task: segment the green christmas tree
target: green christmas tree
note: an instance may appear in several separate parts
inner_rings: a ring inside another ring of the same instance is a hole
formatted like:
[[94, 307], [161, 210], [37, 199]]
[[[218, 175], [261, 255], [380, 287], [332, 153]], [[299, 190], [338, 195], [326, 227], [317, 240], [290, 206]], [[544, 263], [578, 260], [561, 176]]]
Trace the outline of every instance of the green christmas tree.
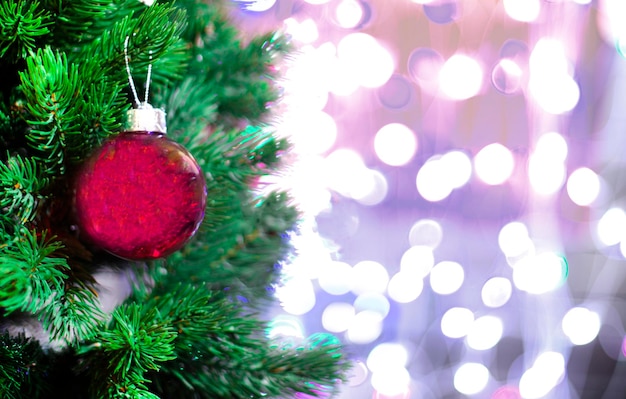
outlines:
[[[272, 304], [272, 288], [281, 282], [280, 265], [292, 255], [288, 235], [297, 230], [299, 214], [284, 191], [261, 195], [253, 189], [257, 178], [281, 170], [281, 154], [289, 149], [287, 143], [272, 133], [270, 104], [279, 100], [276, 66], [290, 51], [286, 39], [274, 31], [244, 40], [228, 18], [228, 4], [215, 0], [161, 1], [149, 6], [137, 0], [2, 0], [0, 8], [0, 398], [237, 398], [292, 397], [298, 392], [314, 395], [330, 390], [343, 376], [347, 365], [337, 340], [321, 333], [302, 341], [268, 338], [262, 312]], [[150, 103], [167, 111], [168, 137], [184, 146], [195, 158], [204, 175], [208, 192], [203, 221], [194, 237], [169, 257], [146, 261], [121, 260], [86, 241], [77, 227], [73, 200], [76, 177], [88, 156], [122, 131], [133, 99], [126, 63], [139, 88], [151, 82]], [[128, 293], [110, 309], [103, 308], [104, 290], [96, 277], [104, 269], [127, 277]]]

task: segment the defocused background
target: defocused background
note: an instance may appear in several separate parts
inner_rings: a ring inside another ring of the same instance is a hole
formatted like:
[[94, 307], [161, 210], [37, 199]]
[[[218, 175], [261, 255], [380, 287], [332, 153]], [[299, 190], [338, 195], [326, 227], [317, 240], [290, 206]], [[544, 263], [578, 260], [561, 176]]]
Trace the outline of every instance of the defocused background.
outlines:
[[340, 386], [339, 398], [378, 399], [439, 398], [623, 398], [626, 391], [626, 211], [626, 164], [626, 0], [258, 0], [240, 4], [235, 17], [244, 30], [284, 29], [298, 50], [284, 69], [284, 99], [277, 112], [279, 132], [292, 138], [296, 155], [287, 174], [268, 182], [288, 186], [305, 214], [301, 234], [293, 238], [299, 254], [285, 269], [285, 285], [277, 291], [283, 307], [275, 312], [269, 334], [304, 336], [321, 331], [333, 333], [345, 343], [354, 365], [350, 380]]

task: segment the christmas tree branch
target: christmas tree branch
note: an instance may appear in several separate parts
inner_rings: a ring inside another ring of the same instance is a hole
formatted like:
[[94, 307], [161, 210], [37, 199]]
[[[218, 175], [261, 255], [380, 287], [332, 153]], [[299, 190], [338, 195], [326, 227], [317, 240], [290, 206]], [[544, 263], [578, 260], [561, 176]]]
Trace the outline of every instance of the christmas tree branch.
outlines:
[[39, 176], [38, 168], [36, 162], [31, 159], [18, 156], [12, 156], [5, 162], [0, 162], [0, 209], [2, 209], [5, 216], [12, 215], [21, 223], [25, 223], [31, 221], [35, 216], [39, 202], [44, 198], [41, 193], [48, 183], [48, 179], [44, 177]]
[[12, 244], [0, 250], [0, 307], [4, 308], [6, 312], [10, 313], [18, 310], [26, 312], [35, 313], [43, 308], [46, 302], [58, 292], [62, 292], [64, 283], [67, 277], [66, 272], [69, 267], [65, 258], [53, 257], [49, 256], [61, 248], [61, 244], [52, 238], [47, 239], [44, 232], [39, 239], [34, 231], [26, 231], [24, 236]]
[[23, 334], [13, 337], [6, 333], [0, 333], [0, 396], [4, 399], [33, 399], [42, 398], [48, 387], [48, 383], [45, 378], [49, 371], [50, 362], [48, 357], [44, 353], [41, 347], [36, 340], [25, 338]]
[[4, 0], [0, 5], [0, 57], [15, 60], [21, 58], [25, 58], [38, 47], [39, 42], [42, 38], [50, 33], [50, 26], [52, 25], [51, 14], [42, 8], [42, 4], [36, 0], [32, 1], [16, 0]]

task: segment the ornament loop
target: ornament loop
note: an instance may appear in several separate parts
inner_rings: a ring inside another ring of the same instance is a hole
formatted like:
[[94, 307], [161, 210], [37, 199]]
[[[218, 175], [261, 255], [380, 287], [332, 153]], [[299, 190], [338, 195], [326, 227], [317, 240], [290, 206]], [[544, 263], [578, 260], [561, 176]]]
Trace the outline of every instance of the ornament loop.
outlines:
[[126, 36], [124, 44], [124, 53], [125, 65], [126, 69], [131, 90], [136, 104], [139, 109], [143, 105], [141, 104], [148, 104], [149, 88], [150, 88], [152, 69], [152, 50], [149, 51], [149, 58], [150, 62], [148, 66], [148, 70], [147, 75], [145, 92], [144, 99], [143, 103], [139, 99], [135, 84], [132, 75], [130, 67], [128, 51], [128, 47], [130, 36]]

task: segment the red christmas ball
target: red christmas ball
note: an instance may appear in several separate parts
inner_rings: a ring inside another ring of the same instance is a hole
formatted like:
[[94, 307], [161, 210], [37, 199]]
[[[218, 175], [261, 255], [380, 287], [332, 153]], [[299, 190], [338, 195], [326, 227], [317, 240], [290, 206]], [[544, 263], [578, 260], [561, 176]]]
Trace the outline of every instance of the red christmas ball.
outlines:
[[[202, 171], [195, 160], [184, 147], [168, 139], [161, 131], [165, 131], [164, 125], [154, 124], [150, 112], [161, 111], [149, 108], [148, 124], [140, 117], [139, 127], [134, 127], [107, 141], [85, 161], [75, 180], [75, 207], [80, 235], [92, 244], [122, 258], [136, 260], [154, 259], [166, 256], [181, 248], [196, 231], [203, 218], [206, 201], [206, 185]], [[164, 115], [158, 114], [157, 119], [161, 118], [164, 124]], [[150, 128], [145, 130], [137, 130], [143, 127]]]

